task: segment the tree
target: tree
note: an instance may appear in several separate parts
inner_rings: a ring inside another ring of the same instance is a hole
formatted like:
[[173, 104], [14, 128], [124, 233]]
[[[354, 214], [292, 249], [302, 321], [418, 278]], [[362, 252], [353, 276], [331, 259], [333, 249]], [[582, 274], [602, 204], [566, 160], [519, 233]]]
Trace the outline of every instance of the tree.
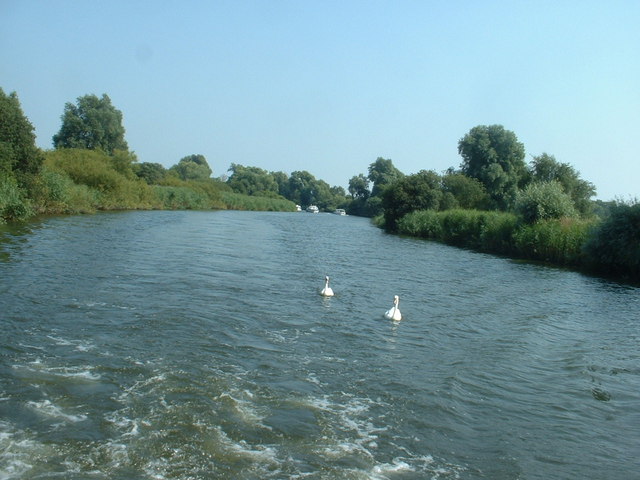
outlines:
[[226, 183], [236, 192], [241, 194], [258, 196], [275, 197], [279, 196], [279, 186], [272, 174], [258, 167], [246, 167], [238, 164], [232, 163], [229, 169], [232, 173], [229, 177]]
[[135, 165], [134, 169], [135, 173], [138, 177], [143, 179], [146, 183], [150, 185], [154, 185], [158, 184], [166, 177], [167, 171], [164, 166], [158, 163], [143, 162]]
[[289, 177], [285, 172], [279, 171], [274, 172], [270, 172], [276, 182], [278, 186], [278, 193], [283, 197], [289, 199], [288, 185], [288, 181]]
[[36, 147], [34, 130], [32, 125], [23, 113], [17, 94], [13, 92], [7, 96], [0, 87], [0, 174], [20, 177], [23, 174], [35, 174], [39, 172], [43, 162], [44, 157], [40, 149]]
[[489, 126], [477, 126], [473, 128], [459, 141], [458, 152], [463, 158], [461, 169], [462, 173], [478, 180], [483, 184], [495, 207], [504, 210], [511, 208], [518, 190], [526, 179], [527, 172], [524, 160], [525, 152], [523, 144], [518, 141], [516, 136], [513, 132], [506, 130], [500, 125], [493, 125]]
[[169, 170], [177, 174], [180, 179], [187, 181], [193, 180], [198, 181], [204, 181], [209, 179], [213, 173], [206, 160], [206, 158], [202, 155], [194, 154], [182, 158], [177, 165], [172, 166]]
[[77, 98], [77, 105], [66, 103], [62, 120], [61, 130], [52, 138], [55, 149], [66, 148], [75, 148], [95, 150], [101, 150], [110, 155], [116, 150], [128, 150], [128, 145], [124, 138], [125, 130], [122, 124], [122, 112], [116, 109], [107, 95], [103, 94], [100, 99], [95, 95], [87, 95]]
[[636, 281], [640, 281], [640, 204], [635, 201], [630, 204], [620, 202], [610, 207], [610, 214], [598, 226], [585, 246], [585, 250], [592, 267], [601, 272], [608, 274], [621, 275]]
[[352, 177], [349, 181], [348, 189], [352, 199], [367, 199], [371, 193], [369, 189], [369, 179], [362, 173], [357, 176]]
[[399, 178], [403, 177], [403, 173], [398, 170], [393, 164], [392, 159], [385, 159], [381, 157], [378, 157], [375, 162], [370, 165], [368, 171], [369, 173], [368, 178], [373, 184], [371, 192], [371, 196], [379, 196], [386, 186], [394, 182]]
[[288, 199], [299, 205], [306, 206], [317, 203], [316, 186], [317, 181], [313, 175], [307, 171], [294, 171], [289, 178], [289, 188], [288, 186], [289, 195]]
[[443, 191], [451, 194], [455, 199], [458, 207], [465, 209], [485, 209], [488, 202], [488, 196], [482, 183], [478, 180], [459, 173], [449, 172], [442, 177], [442, 185]]
[[432, 171], [421, 170], [420, 172], [410, 175], [401, 178], [392, 184], [387, 186], [382, 195], [382, 206], [384, 210], [384, 217], [385, 229], [389, 231], [397, 231], [397, 222], [405, 215], [416, 210], [439, 210], [443, 197], [443, 193], [440, 186], [440, 176], [436, 173]]
[[596, 193], [595, 187], [591, 182], [581, 179], [579, 174], [573, 167], [566, 163], [561, 163], [557, 162], [554, 156], [544, 153], [532, 159], [530, 170], [531, 182], [544, 182], [557, 181], [562, 187], [564, 192], [570, 196], [577, 211], [582, 215], [586, 215], [592, 212], [593, 207], [591, 199]]

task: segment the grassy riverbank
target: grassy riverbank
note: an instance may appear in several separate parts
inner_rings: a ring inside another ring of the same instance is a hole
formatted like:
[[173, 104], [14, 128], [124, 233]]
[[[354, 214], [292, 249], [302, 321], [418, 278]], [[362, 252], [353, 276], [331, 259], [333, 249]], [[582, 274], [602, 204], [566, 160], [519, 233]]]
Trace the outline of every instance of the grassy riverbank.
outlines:
[[425, 210], [412, 212], [402, 217], [398, 223], [398, 233], [406, 235], [439, 241], [454, 246], [534, 261], [591, 272], [634, 282], [640, 282], [640, 204], [617, 204], [605, 218], [594, 217], [590, 219], [568, 218], [541, 220], [531, 224], [525, 222], [515, 214], [495, 211], [461, 210], [457, 209], [442, 211]]
[[204, 180], [183, 180], [174, 176], [169, 176], [156, 184], [149, 184], [135, 173], [135, 166], [127, 153], [107, 155], [102, 152], [80, 149], [64, 149], [45, 152], [42, 167], [37, 173], [21, 175], [18, 179], [10, 177], [0, 177], [0, 222], [5, 221], [25, 220], [35, 215], [92, 213], [98, 211], [146, 209], [222, 209], [288, 211], [295, 211], [295, 203], [282, 198], [265, 198], [234, 193], [224, 182], [211, 178]]

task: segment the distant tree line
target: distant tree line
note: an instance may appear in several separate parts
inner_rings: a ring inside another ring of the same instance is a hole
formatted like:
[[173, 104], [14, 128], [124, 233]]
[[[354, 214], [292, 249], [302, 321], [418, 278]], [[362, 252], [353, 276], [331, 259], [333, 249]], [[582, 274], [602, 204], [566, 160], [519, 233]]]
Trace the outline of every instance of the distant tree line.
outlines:
[[441, 173], [426, 169], [410, 174], [400, 173], [391, 160], [380, 157], [370, 164], [366, 175], [361, 173], [348, 180], [348, 192], [316, 178], [308, 171], [270, 172], [257, 167], [232, 164], [228, 175], [212, 178], [213, 172], [205, 157], [199, 154], [186, 155], [170, 168], [151, 162], [139, 162], [126, 141], [121, 112], [113, 106], [108, 96], [86, 95], [64, 106], [61, 129], [53, 138], [53, 150], [43, 151], [36, 147], [33, 127], [25, 116], [15, 93], [7, 95], [0, 87], [0, 222], [27, 219], [36, 214], [89, 212], [114, 209], [206, 209], [217, 208], [293, 211], [296, 204], [304, 207], [313, 204], [325, 212], [344, 207], [350, 215], [374, 217], [376, 223], [388, 231], [434, 239], [455, 245], [582, 268], [640, 281], [640, 204], [635, 200], [627, 202], [594, 202], [595, 188], [571, 166], [546, 153], [533, 157], [529, 165], [525, 161], [525, 149], [514, 133], [498, 125], [476, 126], [458, 141], [458, 151], [462, 159], [460, 166]]

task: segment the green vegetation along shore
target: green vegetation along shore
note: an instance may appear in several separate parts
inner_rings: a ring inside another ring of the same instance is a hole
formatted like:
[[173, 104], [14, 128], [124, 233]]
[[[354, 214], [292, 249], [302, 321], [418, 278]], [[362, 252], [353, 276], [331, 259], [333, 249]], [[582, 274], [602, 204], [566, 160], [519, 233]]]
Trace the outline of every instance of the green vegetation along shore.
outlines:
[[91, 213], [100, 210], [161, 209], [227, 209], [273, 211], [295, 211], [297, 206], [317, 205], [322, 212], [342, 208], [350, 214], [374, 218], [377, 225], [389, 232], [429, 239], [460, 247], [578, 269], [631, 282], [640, 282], [640, 204], [637, 200], [604, 202], [592, 200], [596, 189], [571, 166], [544, 152], [526, 164], [524, 148], [514, 133], [498, 125], [481, 125], [473, 128], [457, 143], [462, 165], [439, 174], [430, 169], [407, 175], [399, 171], [390, 159], [378, 158], [367, 171], [350, 178], [348, 190], [331, 186], [306, 171], [271, 172], [255, 167], [232, 164], [229, 173], [215, 178], [207, 159], [201, 154], [186, 155], [170, 168], [151, 162], [139, 162], [125, 140], [121, 112], [112, 105], [108, 96], [86, 95], [65, 106], [60, 130], [53, 138], [53, 149], [44, 151], [36, 147], [33, 127], [24, 115], [16, 93], [6, 94], [0, 87], [0, 223], [27, 220], [35, 215]]

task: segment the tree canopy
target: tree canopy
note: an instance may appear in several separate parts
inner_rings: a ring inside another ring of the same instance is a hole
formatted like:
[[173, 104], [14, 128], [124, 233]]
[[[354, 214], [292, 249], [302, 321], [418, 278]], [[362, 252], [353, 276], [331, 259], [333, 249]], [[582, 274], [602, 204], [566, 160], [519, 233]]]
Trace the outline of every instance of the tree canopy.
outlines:
[[124, 138], [125, 130], [122, 124], [123, 114], [112, 105], [111, 99], [104, 93], [100, 99], [95, 95], [87, 95], [78, 97], [76, 105], [69, 103], [65, 105], [61, 129], [53, 138], [54, 148], [77, 148], [95, 150], [101, 150], [108, 154], [112, 154], [116, 150], [128, 150], [128, 145]]
[[391, 159], [386, 159], [379, 157], [369, 166], [368, 173], [368, 178], [373, 184], [371, 192], [371, 196], [380, 196], [385, 187], [386, 186], [391, 184], [403, 176], [403, 173], [394, 166]]
[[533, 223], [540, 220], [557, 219], [565, 217], [572, 217], [577, 214], [570, 196], [564, 192], [562, 185], [556, 180], [529, 183], [522, 191], [519, 191], [516, 198], [515, 209], [527, 223]]
[[473, 128], [459, 141], [458, 150], [463, 159], [461, 166], [462, 173], [481, 182], [484, 186], [496, 208], [506, 210], [513, 206], [518, 189], [526, 179], [527, 171], [524, 159], [525, 154], [524, 145], [519, 141], [514, 133], [499, 125], [486, 126], [482, 125]]
[[431, 171], [422, 170], [416, 174], [405, 176], [399, 179], [388, 188], [385, 189], [382, 195], [382, 206], [384, 209], [384, 218], [385, 228], [390, 231], [395, 231], [397, 228], [397, 222], [405, 215], [416, 210], [438, 210], [441, 206], [441, 202], [443, 199], [443, 193], [440, 184], [440, 176], [436, 173]]
[[39, 171], [44, 158], [41, 151], [35, 146], [35, 136], [33, 127], [23, 112], [16, 93], [12, 92], [7, 96], [0, 87], [0, 173], [13, 176], [17, 174], [33, 174]]
[[213, 172], [204, 156], [199, 154], [193, 154], [182, 158], [176, 165], [175, 165], [168, 170], [175, 173], [180, 179], [187, 181], [192, 180], [206, 180], [210, 178]]
[[229, 169], [232, 173], [228, 178], [227, 183], [235, 192], [249, 195], [271, 197], [277, 197], [279, 194], [279, 185], [274, 175], [263, 169], [256, 167], [248, 167], [238, 164], [232, 163]]
[[358, 175], [353, 177], [349, 181], [348, 191], [353, 199], [357, 198], [366, 200], [371, 194], [369, 187], [370, 180], [362, 173]]
[[143, 179], [147, 184], [152, 185], [158, 184], [166, 177], [167, 171], [164, 166], [158, 163], [142, 162], [143, 163], [136, 164], [134, 168], [134, 172], [138, 177]]
[[532, 159], [530, 170], [531, 182], [548, 182], [555, 181], [559, 183], [564, 191], [572, 200], [576, 210], [583, 215], [591, 213], [592, 209], [592, 204], [591, 199], [596, 193], [595, 187], [591, 182], [581, 179], [579, 174], [570, 164], [557, 162], [554, 156], [544, 153]]
[[448, 192], [455, 198], [456, 206], [465, 209], [482, 209], [486, 208], [488, 201], [488, 196], [482, 183], [478, 180], [459, 173], [449, 172], [442, 177], [442, 188], [444, 192]]

